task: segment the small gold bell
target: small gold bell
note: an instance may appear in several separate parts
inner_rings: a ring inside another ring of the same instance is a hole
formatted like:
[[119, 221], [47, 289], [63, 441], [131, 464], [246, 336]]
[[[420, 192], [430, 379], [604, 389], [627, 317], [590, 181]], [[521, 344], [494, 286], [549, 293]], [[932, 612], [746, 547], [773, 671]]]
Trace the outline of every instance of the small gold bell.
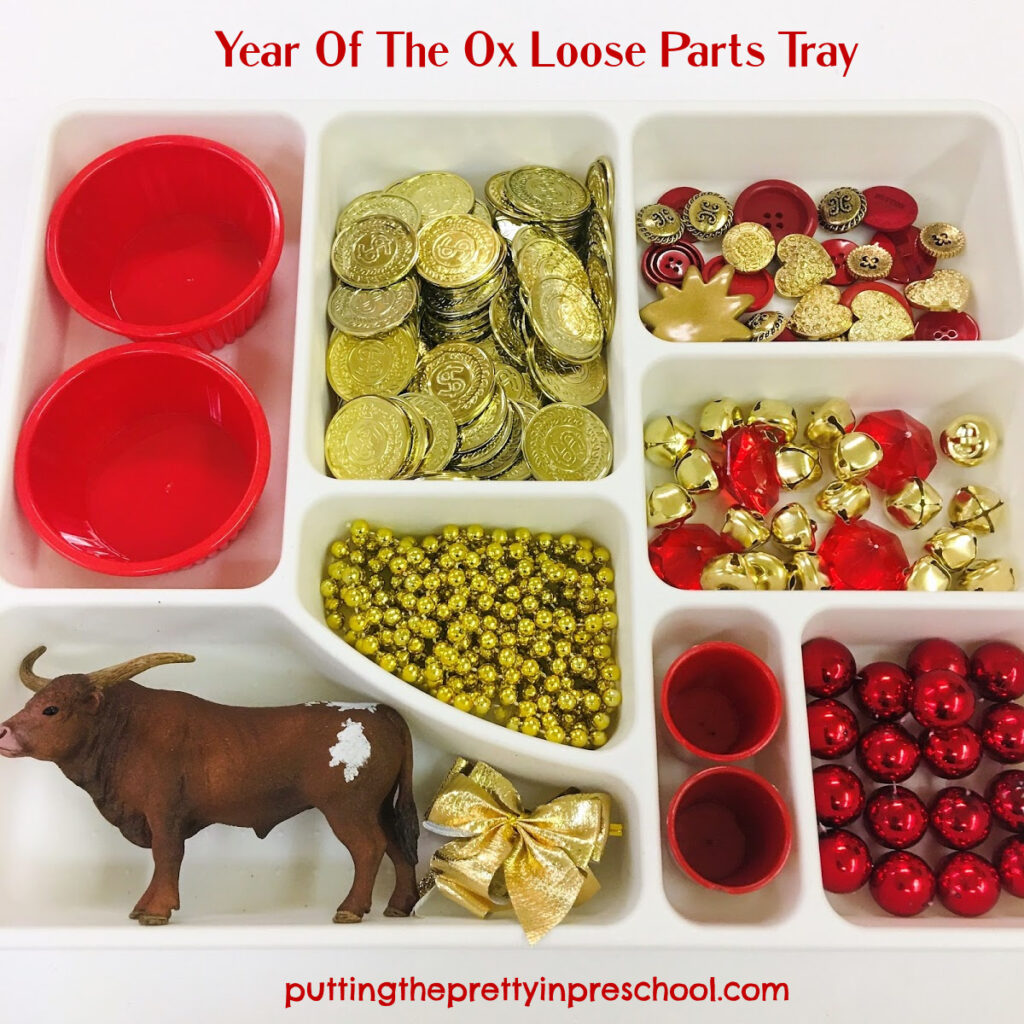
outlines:
[[832, 448], [839, 439], [853, 427], [855, 418], [848, 403], [844, 399], [831, 398], [810, 410], [810, 419], [805, 428], [805, 436], [812, 445], [819, 448]]
[[822, 470], [819, 453], [812, 448], [791, 444], [785, 444], [778, 449], [776, 455], [776, 466], [779, 479], [784, 487], [791, 490], [815, 483], [821, 478]]
[[745, 551], [765, 543], [771, 535], [768, 525], [759, 513], [735, 505], [727, 511], [721, 533], [732, 538]]
[[724, 434], [733, 428], [743, 423], [743, 413], [739, 404], [731, 398], [722, 398], [708, 403], [704, 407], [699, 418], [699, 432], [708, 441], [717, 443], [722, 441]]
[[978, 535], [993, 533], [1004, 517], [1005, 507], [1003, 500], [991, 489], [977, 485], [968, 485], [959, 489], [951, 500], [949, 508], [949, 521], [955, 527], [965, 527]]
[[695, 513], [695, 504], [691, 495], [677, 483], [664, 483], [656, 486], [650, 492], [647, 502], [647, 520], [649, 526], [656, 526], [678, 521], [685, 521]]
[[915, 477], [903, 482], [896, 491], [886, 497], [885, 506], [888, 515], [899, 525], [911, 530], [916, 530], [927, 524], [942, 508], [942, 502], [938, 493], [923, 479]]
[[719, 489], [719, 481], [714, 467], [708, 454], [700, 449], [694, 448], [682, 456], [675, 466], [675, 478], [679, 485], [692, 494], [700, 495], [713, 493]]
[[991, 560], [979, 560], [969, 567], [961, 579], [959, 589], [964, 590], [997, 592], [1015, 590], [1015, 573], [1010, 563], [1003, 559], [999, 558]]
[[778, 544], [792, 551], [810, 551], [814, 548], [816, 536], [816, 522], [812, 520], [804, 507], [798, 503], [792, 503], [780, 509], [774, 516], [771, 523], [771, 534]]
[[705, 590], [734, 590], [751, 591], [756, 589], [755, 581], [744, 562], [744, 556], [738, 553], [718, 555], [706, 563], [701, 574], [701, 587]]
[[776, 591], [788, 589], [789, 573], [784, 563], [777, 557], [765, 551], [752, 551], [740, 556], [745, 564], [749, 575], [754, 579], [755, 589]]
[[765, 423], [782, 431], [787, 443], [793, 440], [797, 432], [798, 426], [797, 414], [790, 404], [782, 400], [772, 399], [761, 399], [756, 403], [747, 417], [746, 424]]
[[867, 486], [856, 480], [847, 481], [835, 480], [816, 495], [816, 503], [819, 509], [845, 522], [850, 522], [863, 516], [870, 506], [871, 498]]
[[864, 476], [882, 461], [883, 453], [881, 447], [875, 439], [866, 433], [855, 431], [838, 438], [833, 449], [833, 459], [836, 477], [842, 481], [853, 480]]
[[671, 415], [661, 415], [649, 420], [644, 429], [644, 455], [654, 464], [670, 468], [686, 453], [696, 447], [695, 429], [684, 421]]
[[831, 582], [821, 565], [820, 556], [814, 553], [805, 551], [796, 553], [789, 568], [789, 589], [815, 591], [832, 589]]
[[953, 462], [964, 467], [973, 467], [981, 464], [994, 456], [999, 444], [999, 438], [992, 424], [983, 417], [975, 415], [965, 415], [953, 420], [940, 434], [940, 450]]
[[906, 589], [914, 591], [937, 592], [945, 591], [950, 589], [952, 582], [950, 573], [936, 558], [926, 555], [919, 558], [910, 566], [906, 576]]
[[953, 573], [964, 569], [977, 558], [978, 540], [976, 534], [964, 527], [958, 528], [944, 528], [935, 533], [924, 545], [925, 551]]

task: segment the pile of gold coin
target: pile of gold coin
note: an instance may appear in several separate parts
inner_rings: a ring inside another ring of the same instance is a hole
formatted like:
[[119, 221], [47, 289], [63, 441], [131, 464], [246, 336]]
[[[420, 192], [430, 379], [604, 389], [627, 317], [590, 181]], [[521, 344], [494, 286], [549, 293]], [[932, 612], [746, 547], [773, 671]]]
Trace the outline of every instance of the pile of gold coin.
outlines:
[[355, 199], [339, 213], [330, 257], [336, 283], [327, 306], [333, 329], [327, 353], [327, 379], [341, 402], [325, 433], [325, 459], [331, 474], [342, 479], [446, 478], [584, 480], [600, 478], [612, 468], [612, 439], [602, 419], [588, 408], [601, 400], [608, 385], [604, 352], [615, 321], [611, 218], [614, 184], [610, 162], [602, 156], [591, 165], [584, 182], [554, 167], [530, 166], [496, 174], [487, 181], [482, 202], [467, 181], [450, 171], [426, 171]]
[[397, 536], [393, 530], [357, 520], [330, 546], [320, 587], [327, 625], [358, 651], [384, 669], [446, 704], [525, 734], [584, 749], [605, 745], [622, 701], [621, 672], [613, 656], [618, 622], [610, 551], [588, 538], [574, 535], [450, 525], [427, 537]]

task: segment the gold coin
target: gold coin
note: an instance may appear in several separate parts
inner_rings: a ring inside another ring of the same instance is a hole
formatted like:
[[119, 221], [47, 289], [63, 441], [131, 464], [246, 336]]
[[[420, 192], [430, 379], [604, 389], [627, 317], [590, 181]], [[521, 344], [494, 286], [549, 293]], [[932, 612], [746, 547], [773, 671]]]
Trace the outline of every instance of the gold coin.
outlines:
[[418, 271], [421, 277], [432, 284], [446, 288], [466, 287], [477, 282], [496, 267], [502, 256], [504, 246], [501, 237], [490, 227], [468, 214], [441, 216], [431, 222], [420, 232], [419, 243], [420, 249]]
[[491, 176], [485, 184], [484, 191], [485, 200], [495, 213], [513, 221], [519, 221], [519, 214], [509, 201], [505, 189], [508, 176], [508, 172], [500, 172]]
[[952, 224], [944, 222], [933, 222], [922, 228], [919, 235], [918, 244], [923, 251], [937, 259], [950, 258], [962, 253], [966, 244], [966, 238], [964, 232], [959, 228]]
[[844, 186], [830, 190], [819, 202], [819, 221], [822, 227], [831, 232], [839, 233], [852, 229], [861, 223], [867, 211], [867, 200], [862, 191], [849, 186]]
[[333, 332], [326, 356], [327, 379], [334, 390], [344, 401], [365, 395], [397, 396], [407, 386], [415, 371], [418, 357], [418, 340], [413, 331], [403, 325], [387, 334], [366, 338], [357, 338], [338, 331]]
[[411, 201], [419, 211], [422, 223], [426, 225], [438, 217], [450, 214], [468, 214], [474, 206], [475, 198], [472, 186], [459, 175], [445, 171], [433, 171], [418, 174], [395, 183], [387, 188], [386, 192], [399, 195]]
[[481, 221], [490, 227], [493, 227], [493, 219], [489, 210], [486, 204], [476, 199], [473, 207], [470, 212], [470, 215]]
[[584, 362], [599, 355], [604, 341], [604, 333], [600, 314], [589, 293], [564, 280], [549, 278], [542, 281], [530, 297], [529, 312], [532, 325], [541, 339], [555, 356], [570, 362]]
[[606, 339], [610, 339], [614, 328], [616, 309], [614, 279], [610, 264], [606, 262], [603, 256], [596, 251], [591, 251], [587, 261], [587, 274], [591, 292], [598, 309]]
[[585, 180], [586, 186], [592, 197], [595, 208], [600, 209], [611, 220], [615, 193], [614, 176], [610, 159], [605, 156], [600, 156], [588, 168]]
[[514, 429], [515, 419], [514, 413], [510, 407], [506, 407], [506, 416], [497, 433], [488, 443], [476, 449], [463, 453], [457, 453], [452, 462], [452, 468], [474, 471], [489, 463], [503, 451], [508, 443]]
[[607, 370], [604, 358], [600, 356], [583, 364], [573, 364], [559, 360], [550, 353], [543, 344], [535, 344], [527, 350], [527, 362], [532, 378], [543, 395], [553, 401], [582, 406], [591, 406], [603, 397], [607, 388]]
[[409, 418], [402, 409], [386, 398], [375, 396], [364, 396], [345, 403], [330, 421], [325, 435], [325, 457], [328, 468], [334, 477], [341, 479], [393, 479], [407, 462], [412, 442]]
[[502, 430], [508, 415], [508, 399], [502, 387], [496, 384], [491, 400], [479, 416], [459, 429], [458, 451], [461, 456], [478, 450], [491, 443]]
[[577, 255], [566, 243], [554, 238], [542, 239], [535, 240], [520, 250], [515, 264], [521, 286], [528, 292], [533, 291], [544, 277], [551, 277], [570, 281], [582, 290], [589, 291], [590, 282], [582, 263]]
[[481, 414], [492, 397], [495, 383], [493, 366], [486, 353], [473, 344], [458, 342], [446, 342], [430, 350], [424, 358], [414, 379], [413, 390], [432, 394], [445, 403], [459, 426], [464, 426]]
[[432, 427], [417, 409], [398, 397], [388, 399], [403, 412], [408, 420], [411, 438], [408, 456], [400, 471], [396, 475], [396, 479], [409, 479], [420, 474], [432, 441]]
[[545, 220], [570, 220], [582, 216], [591, 205], [590, 195], [584, 185], [571, 175], [558, 169], [541, 166], [530, 166], [511, 171], [504, 183], [505, 195], [514, 208], [530, 216]]
[[489, 323], [497, 348], [503, 359], [511, 365], [520, 369], [525, 367], [525, 356], [526, 346], [523, 336], [523, 327], [524, 313], [516, 292], [508, 289], [496, 294], [492, 300], [489, 309]]
[[726, 233], [722, 240], [722, 253], [725, 260], [742, 273], [755, 273], [767, 267], [775, 256], [776, 248], [775, 239], [769, 230], [761, 223], [746, 221], [732, 226]]
[[540, 397], [535, 390], [533, 385], [522, 372], [514, 367], [503, 362], [497, 362], [494, 367], [496, 380], [511, 401], [540, 402]]
[[686, 229], [699, 240], [708, 240], [721, 237], [728, 231], [733, 219], [733, 206], [723, 195], [711, 192], [700, 192], [691, 197], [683, 209], [682, 222]]
[[529, 224], [521, 227], [517, 230], [509, 246], [514, 261], [518, 259], [520, 252], [530, 244], [539, 239], [554, 239], [558, 237], [546, 226], [535, 224]]
[[334, 327], [354, 337], [367, 337], [389, 331], [406, 321], [416, 307], [418, 291], [414, 278], [409, 277], [383, 289], [354, 289], [340, 283], [332, 292], [328, 302], [328, 316]]
[[399, 195], [382, 192], [367, 192], [357, 197], [342, 209], [337, 218], [335, 233], [340, 232], [343, 226], [347, 223], [365, 216], [380, 214], [394, 217], [404, 222], [415, 232], [419, 230], [421, 220], [419, 210], [411, 201]]
[[491, 478], [495, 480], [516, 481], [523, 481], [532, 479], [532, 474], [529, 465], [524, 457], [520, 454], [519, 456], [509, 469]]
[[589, 220], [587, 234], [587, 250], [589, 254], [599, 253], [609, 267], [613, 265], [613, 251], [612, 231], [609, 221], [602, 211], [594, 209]]
[[450, 410], [441, 400], [430, 394], [421, 392], [409, 392], [400, 396], [401, 401], [417, 410], [431, 428], [431, 442], [420, 472], [425, 475], [433, 475], [444, 470], [457, 450], [458, 429]]
[[521, 412], [514, 406], [510, 406], [509, 420], [511, 428], [506, 442], [494, 456], [484, 463], [473, 470], [481, 479], [493, 479], [508, 471], [513, 465], [522, 458], [522, 446], [524, 426], [525, 422]]
[[523, 450], [534, 476], [539, 480], [593, 480], [605, 476], [612, 467], [612, 440], [607, 428], [600, 418], [586, 408], [568, 404], [555, 404], [544, 407], [532, 417], [525, 431]]
[[382, 288], [397, 282], [408, 274], [417, 261], [417, 236], [409, 225], [395, 217], [381, 214], [374, 214], [345, 223], [335, 239], [331, 255], [332, 266], [340, 280], [356, 288]]

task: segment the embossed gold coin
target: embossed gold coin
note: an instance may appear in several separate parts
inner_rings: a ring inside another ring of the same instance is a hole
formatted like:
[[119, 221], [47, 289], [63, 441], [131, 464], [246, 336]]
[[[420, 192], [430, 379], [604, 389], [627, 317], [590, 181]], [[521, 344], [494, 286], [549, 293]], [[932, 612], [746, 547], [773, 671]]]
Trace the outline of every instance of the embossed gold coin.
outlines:
[[330, 421], [325, 435], [325, 457], [328, 468], [334, 477], [341, 479], [391, 479], [401, 472], [408, 459], [412, 438], [409, 419], [401, 408], [386, 398], [375, 396], [364, 396], [345, 403]]
[[441, 216], [432, 221], [420, 232], [418, 272], [423, 279], [439, 287], [456, 288], [466, 287], [477, 282], [496, 266], [503, 254], [503, 243], [499, 235], [490, 227], [468, 214]]
[[417, 241], [415, 233], [409, 225], [395, 217], [381, 214], [373, 214], [345, 223], [335, 239], [331, 255], [332, 265], [339, 279], [345, 283], [357, 288], [382, 288], [393, 284], [406, 276], [415, 264], [417, 257]]
[[450, 411], [445, 404], [433, 395], [422, 392], [408, 392], [400, 396], [401, 401], [417, 410], [430, 427], [431, 441], [424, 461], [420, 470], [422, 474], [433, 475], [444, 470], [455, 453], [458, 440], [458, 428]]
[[571, 175], [558, 169], [540, 166], [530, 166], [511, 171], [504, 183], [505, 195], [514, 208], [528, 215], [546, 220], [571, 220], [584, 214], [591, 205], [591, 197], [584, 185]]
[[534, 476], [539, 480], [593, 480], [604, 476], [610, 471], [612, 463], [612, 443], [610, 434], [601, 419], [588, 409], [578, 406], [558, 403], [544, 407], [533, 416], [526, 428], [523, 445], [524, 454]]
[[521, 286], [528, 292], [532, 292], [543, 278], [550, 277], [563, 279], [571, 282], [581, 289], [589, 290], [590, 284], [585, 268], [576, 253], [564, 242], [556, 238], [538, 238], [520, 250], [515, 262]]
[[422, 224], [426, 225], [436, 218], [448, 214], [467, 214], [473, 209], [475, 198], [472, 186], [459, 175], [446, 171], [432, 171], [414, 175], [391, 185], [384, 191], [407, 198], [416, 206], [420, 213]]
[[367, 338], [357, 338], [339, 331], [333, 332], [326, 358], [327, 377], [332, 388], [344, 401], [364, 395], [397, 395], [407, 386], [415, 371], [418, 357], [418, 339], [412, 329], [402, 326], [383, 335]]
[[512, 365], [521, 369], [525, 367], [525, 352], [526, 346], [523, 336], [523, 322], [525, 315], [516, 292], [509, 290], [504, 290], [495, 295], [489, 307], [489, 324], [496, 346], [502, 357]]
[[464, 426], [481, 414], [492, 397], [495, 383], [493, 366], [486, 353], [471, 343], [448, 342], [430, 350], [422, 360], [411, 389], [432, 394], [446, 404], [459, 426]]
[[606, 339], [610, 338], [614, 328], [616, 312], [614, 278], [610, 263], [598, 251], [592, 251], [588, 257], [586, 269], [592, 295], [599, 312]]
[[328, 302], [328, 316], [333, 326], [354, 337], [367, 337], [392, 330], [407, 320], [415, 309], [418, 297], [418, 290], [414, 278], [405, 278], [395, 284], [381, 289], [354, 289], [340, 283], [332, 292]]
[[536, 344], [527, 349], [527, 362], [532, 377], [541, 393], [552, 401], [584, 406], [593, 405], [603, 397], [607, 388], [607, 369], [605, 361], [601, 356], [582, 364], [574, 364], [559, 360], [550, 353], [543, 344]]
[[407, 224], [415, 232], [419, 230], [421, 219], [419, 211], [411, 201], [397, 194], [375, 191], [358, 196], [342, 209], [337, 219], [335, 233], [339, 233], [344, 225], [365, 216], [380, 214], [397, 218]]
[[590, 294], [565, 280], [549, 278], [542, 281], [531, 295], [528, 310], [533, 327], [550, 351], [557, 357], [570, 362], [584, 362], [599, 355], [604, 341], [604, 331], [599, 312]]
[[496, 385], [490, 400], [481, 414], [469, 423], [461, 427], [459, 432], [458, 451], [462, 454], [475, 451], [494, 441], [495, 437], [501, 433], [509, 413], [508, 399], [502, 387]]
[[585, 179], [586, 186], [591, 195], [595, 207], [601, 210], [611, 220], [615, 194], [614, 175], [610, 159], [604, 155], [593, 161], [589, 167]]

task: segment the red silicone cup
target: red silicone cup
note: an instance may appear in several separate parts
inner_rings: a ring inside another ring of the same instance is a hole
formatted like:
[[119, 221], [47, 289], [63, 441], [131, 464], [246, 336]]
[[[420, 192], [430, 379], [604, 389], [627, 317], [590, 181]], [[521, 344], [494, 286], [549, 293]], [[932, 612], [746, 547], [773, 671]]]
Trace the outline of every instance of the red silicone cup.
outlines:
[[169, 135], [138, 139], [104, 153], [76, 174], [53, 205], [47, 231], [46, 249], [49, 272], [62, 295], [79, 314], [103, 328], [137, 341], [153, 340], [176, 341], [210, 353], [248, 331], [264, 307], [283, 246], [283, 221], [278, 197], [264, 173], [244, 155], [215, 141], [193, 136]]
[[15, 483], [19, 503], [37, 535], [59, 554], [85, 568], [116, 576], [149, 576], [181, 569], [203, 560], [229, 544], [248, 520], [265, 486], [270, 464], [270, 433], [263, 410], [249, 386], [220, 360], [191, 348], [164, 342], [145, 342], [106, 349], [76, 364], [54, 381], [30, 410], [21, 430], [15, 457]]
[[713, 761], [730, 762], [750, 757], [765, 746], [775, 734], [781, 718], [782, 698], [778, 681], [767, 665], [747, 649], [728, 642], [713, 641], [696, 645], [679, 656], [670, 667], [663, 680], [661, 698], [662, 716], [672, 736], [690, 753]]
[[690, 777], [677, 791], [669, 807], [667, 818], [667, 837], [673, 857], [684, 872], [702, 886], [731, 894], [742, 894], [761, 888], [778, 875], [788, 858], [792, 844], [792, 826], [789, 812], [776, 788], [756, 774], [744, 768], [723, 765], [706, 769]]

